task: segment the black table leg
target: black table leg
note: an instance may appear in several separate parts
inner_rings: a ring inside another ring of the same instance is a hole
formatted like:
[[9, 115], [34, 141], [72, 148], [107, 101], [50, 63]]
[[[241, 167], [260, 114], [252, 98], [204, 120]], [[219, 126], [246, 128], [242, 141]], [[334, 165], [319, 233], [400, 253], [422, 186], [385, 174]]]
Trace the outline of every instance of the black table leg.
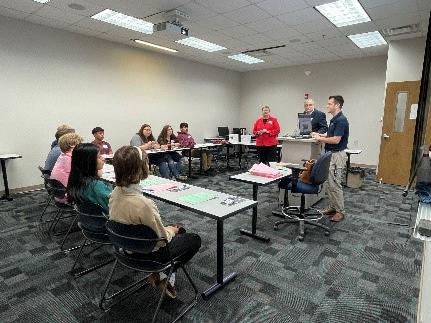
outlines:
[[350, 166], [350, 155], [351, 154], [347, 153], [346, 171], [346, 175], [345, 184], [347, 186], [348, 177]]
[[223, 238], [224, 240], [223, 231], [223, 220], [217, 220], [217, 282], [201, 294], [204, 300], [209, 299], [213, 294], [219, 290], [224, 288], [227, 284], [236, 278], [237, 274], [236, 272], [233, 272], [224, 277], [223, 270], [224, 272], [224, 245]]
[[[262, 235], [256, 234], [257, 220], [257, 206], [256, 204], [253, 208], [252, 221], [252, 231], [247, 230], [243, 229], [240, 229], [240, 233], [242, 234], [253, 238], [264, 242], [269, 242], [271, 239], [267, 237]], [[257, 201], [258, 188], [258, 184], [253, 184], [253, 201]]]
[[191, 178], [195, 179], [199, 177], [196, 177], [198, 176], [192, 175], [192, 148], [190, 148], [189, 151], [189, 155], [188, 160], [189, 158], [188, 173], [188, 177]]
[[239, 169], [242, 169], [241, 158], [242, 160], [242, 145], [239, 145], [239, 158], [238, 156], [239, 164]]
[[199, 170], [199, 174], [202, 174], [203, 166], [203, 160], [202, 162], [203, 154], [203, 150], [204, 149], [200, 148], [200, 161]]
[[13, 199], [10, 195], [9, 191], [7, 175], [6, 168], [5, 160], [1, 158], [0, 163], [1, 161], [1, 166], [3, 177], [5, 193], [4, 195], [0, 197], [0, 200], [5, 200], [12, 201]]

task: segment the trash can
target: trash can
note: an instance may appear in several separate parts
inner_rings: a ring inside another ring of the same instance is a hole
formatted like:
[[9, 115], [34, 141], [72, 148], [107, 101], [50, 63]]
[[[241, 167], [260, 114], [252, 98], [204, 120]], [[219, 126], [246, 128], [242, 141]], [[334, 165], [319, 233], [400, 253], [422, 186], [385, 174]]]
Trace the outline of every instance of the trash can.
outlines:
[[363, 179], [365, 176], [365, 171], [363, 168], [357, 167], [352, 167], [348, 170], [347, 183], [347, 187], [352, 188], [359, 188], [361, 187], [363, 183]]

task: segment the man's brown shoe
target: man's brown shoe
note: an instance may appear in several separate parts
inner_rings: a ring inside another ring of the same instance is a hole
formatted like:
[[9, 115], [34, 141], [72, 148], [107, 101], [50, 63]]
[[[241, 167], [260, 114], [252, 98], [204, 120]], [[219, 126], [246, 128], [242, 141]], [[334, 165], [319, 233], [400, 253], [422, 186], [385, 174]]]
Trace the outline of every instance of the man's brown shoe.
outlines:
[[160, 282], [159, 287], [163, 289], [166, 284], [166, 295], [171, 298], [174, 299], [177, 297], [177, 292], [174, 286], [172, 286], [170, 282], [168, 282], [166, 278]]
[[161, 280], [160, 279], [160, 275], [155, 273], [151, 273], [149, 277], [148, 276], [147, 280], [151, 285], [152, 287], [156, 287], [160, 284]]
[[327, 208], [321, 211], [323, 215], [330, 216], [331, 216], [337, 213], [335, 209], [333, 208]]
[[344, 220], [344, 214], [339, 212], [337, 212], [332, 216], [331, 221], [334, 222], [339, 222], [343, 220]]

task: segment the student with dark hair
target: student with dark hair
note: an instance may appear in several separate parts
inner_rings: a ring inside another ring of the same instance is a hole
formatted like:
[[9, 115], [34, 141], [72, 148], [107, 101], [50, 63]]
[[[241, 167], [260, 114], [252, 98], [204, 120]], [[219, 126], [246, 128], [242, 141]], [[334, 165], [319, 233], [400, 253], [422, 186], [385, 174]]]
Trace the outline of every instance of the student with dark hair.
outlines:
[[[183, 157], [182, 155], [175, 151], [167, 153], [164, 154], [164, 159], [167, 163], [173, 177], [178, 180], [186, 180], [187, 176], [181, 175], [182, 168], [182, 164], [181, 160]], [[159, 135], [157, 141], [161, 146], [162, 149], [166, 149], [170, 150], [172, 148], [179, 147], [180, 145], [176, 137], [173, 132], [173, 128], [169, 125], [165, 125]]]
[[71, 169], [67, 186], [67, 189], [69, 202], [91, 202], [100, 205], [108, 215], [108, 205], [109, 197], [112, 192], [112, 188], [102, 181], [99, 177], [104, 164], [104, 160], [100, 153], [99, 148], [95, 145], [91, 143], [83, 143], [77, 145], [74, 149], [72, 154]]
[[[181, 147], [193, 148], [196, 143], [194, 139], [188, 131], [188, 123], [182, 122], [180, 125], [180, 130], [177, 135], [178, 142]], [[212, 154], [206, 149], [199, 150], [195, 149], [191, 151], [193, 157], [202, 158], [202, 167], [205, 173], [211, 173], [212, 169], [211, 167], [212, 159]], [[189, 152], [187, 151], [182, 153], [188, 157]]]
[[[152, 132], [151, 126], [147, 124], [143, 124], [137, 133], [132, 137], [130, 141], [130, 145], [138, 147], [143, 151], [153, 149], [159, 149], [160, 145], [156, 142]], [[150, 164], [153, 164], [159, 166], [160, 175], [165, 178], [169, 178], [169, 170], [168, 163], [166, 162], [162, 153], [153, 153], [148, 156]]]
[[111, 146], [108, 142], [104, 141], [104, 129], [98, 126], [99, 127], [95, 127], [92, 131], [93, 137], [94, 135], [94, 140], [92, 143], [98, 146], [101, 154], [104, 155], [112, 154], [112, 150]]
[[329, 207], [322, 212], [329, 217], [334, 222], [338, 222], [343, 220], [345, 216], [342, 182], [343, 171], [347, 161], [347, 155], [345, 151], [347, 147], [349, 135], [349, 124], [347, 119], [342, 112], [344, 101], [343, 97], [339, 95], [329, 96], [327, 107], [327, 112], [331, 114], [333, 117], [330, 122], [327, 134], [312, 133], [313, 138], [319, 141], [325, 143], [325, 151], [331, 151], [332, 155], [329, 170], [328, 180], [325, 182], [327, 195], [329, 202]]
[[[158, 209], [155, 203], [150, 199], [144, 196], [138, 182], [148, 177], [148, 161], [146, 153], [137, 147], [125, 146], [117, 150], [114, 155], [113, 162], [116, 180], [116, 186], [111, 195], [109, 202], [110, 219], [124, 224], [145, 225], [149, 227], [156, 233], [158, 237], [164, 237], [170, 242], [169, 247], [170, 254], [174, 258], [179, 256], [179, 260], [186, 264], [198, 251], [201, 245], [201, 239], [197, 234], [189, 233], [180, 233], [180, 226], [164, 226]], [[165, 274], [161, 275], [151, 274], [150, 281], [153, 286], [158, 285], [162, 286], [167, 285], [166, 291], [168, 296], [172, 298], [176, 298], [176, 290], [171, 281], [167, 282]], [[168, 261], [165, 250], [166, 246], [162, 243], [158, 243], [150, 255], [139, 255], [140, 258], [164, 262]]]

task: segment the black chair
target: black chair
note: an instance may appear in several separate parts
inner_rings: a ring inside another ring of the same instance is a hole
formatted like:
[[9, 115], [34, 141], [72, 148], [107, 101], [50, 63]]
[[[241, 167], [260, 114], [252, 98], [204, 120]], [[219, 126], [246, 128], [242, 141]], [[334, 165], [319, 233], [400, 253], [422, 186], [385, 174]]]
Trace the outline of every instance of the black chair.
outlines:
[[42, 222], [43, 220], [44, 215], [47, 209], [51, 204], [52, 200], [52, 196], [50, 193], [50, 187], [48, 186], [47, 181], [49, 178], [51, 174], [51, 172], [52, 171], [43, 169], [41, 166], [38, 166], [38, 168], [41, 173], [41, 177], [44, 181], [44, 187], [48, 194], [48, 197], [45, 203], [45, 206], [42, 213], [39, 218], [39, 221]]
[[[279, 225], [287, 223], [299, 223], [299, 231], [298, 240], [301, 241], [304, 239], [305, 231], [305, 224], [307, 224], [324, 229], [327, 237], [330, 233], [330, 228], [319, 222], [324, 216], [322, 212], [316, 209], [311, 208], [307, 209], [305, 207], [305, 195], [312, 194], [318, 194], [320, 191], [323, 183], [327, 180], [329, 172], [329, 168], [331, 157], [331, 152], [326, 152], [317, 159], [311, 172], [311, 184], [303, 183], [298, 177], [300, 169], [297, 169], [289, 180], [285, 182], [287, 186], [283, 187], [283, 181], [279, 184], [281, 189], [282, 188], [289, 190], [293, 193], [301, 193], [301, 205], [299, 206], [283, 206], [281, 213], [285, 219], [277, 222], [274, 225], [274, 230], [278, 230]], [[279, 215], [280, 212], [274, 211], [273, 214]], [[285, 205], [286, 205], [287, 194], [285, 194]]]
[[[51, 220], [51, 224], [48, 231], [56, 236], [66, 233], [64, 237], [61, 244], [61, 249], [62, 251], [66, 240], [70, 234], [77, 220], [77, 215], [74, 211], [73, 205], [66, 203], [58, 201], [57, 199], [64, 199], [66, 195], [66, 187], [62, 183], [54, 179], [50, 178], [46, 180], [47, 182], [47, 189], [51, 196], [54, 202], [54, 206], [57, 208], [57, 212]], [[59, 222], [70, 217], [74, 217], [74, 219], [70, 225], [67, 231], [56, 232], [56, 227]], [[77, 246], [67, 250], [68, 251], [74, 250], [79, 248], [82, 246]]]
[[75, 267], [85, 247], [94, 244], [98, 244], [99, 246], [91, 251], [93, 252], [104, 245], [111, 245], [105, 225], [108, 219], [105, 215], [104, 209], [100, 205], [85, 201], [75, 203], [74, 208], [78, 216], [78, 225], [84, 235], [85, 239], [81, 246], [78, 254], [72, 267], [71, 272], [75, 277], [80, 277], [95, 270], [115, 261], [114, 257], [78, 272], [74, 272]]
[[[152, 273], [158, 274], [162, 272], [168, 273], [167, 278], [168, 282], [175, 268], [180, 268], [182, 269], [195, 292], [194, 298], [180, 313], [172, 322], [176, 322], [181, 318], [197, 303], [198, 291], [196, 286], [181, 262], [176, 258], [171, 257], [169, 251], [169, 244], [166, 238], [159, 238], [153, 230], [147, 226], [143, 225], [127, 225], [115, 221], [109, 220], [106, 224], [109, 237], [111, 241], [116, 259], [111, 271], [108, 277], [99, 303], [99, 307], [105, 310], [109, 310], [114, 305], [138, 290], [148, 284], [147, 279]], [[144, 278], [109, 296], [106, 296], [114, 271], [118, 262], [127, 267], [148, 274]], [[155, 246], [163, 242], [166, 246], [162, 248], [169, 260], [165, 263], [153, 260], [147, 256], [152, 253]], [[153, 316], [152, 322], [155, 322], [159, 310], [165, 294], [167, 285], [165, 283], [158, 304]], [[119, 297], [118, 301], [113, 299]]]

